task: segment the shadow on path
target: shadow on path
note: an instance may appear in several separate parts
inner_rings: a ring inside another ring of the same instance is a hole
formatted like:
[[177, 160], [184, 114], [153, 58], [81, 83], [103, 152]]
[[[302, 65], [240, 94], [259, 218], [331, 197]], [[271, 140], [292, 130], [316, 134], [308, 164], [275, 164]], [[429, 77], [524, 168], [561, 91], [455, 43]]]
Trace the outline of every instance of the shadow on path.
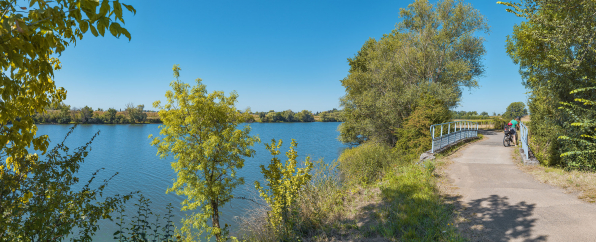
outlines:
[[533, 214], [536, 204], [530, 204], [522, 201], [516, 204], [510, 204], [507, 196], [491, 195], [489, 197], [473, 200], [462, 206], [460, 196], [451, 196], [446, 199], [454, 202], [464, 220], [458, 224], [459, 229], [467, 235], [471, 241], [509, 241], [513, 240], [520, 241], [547, 241], [547, 235], [534, 235], [532, 232], [537, 219]]

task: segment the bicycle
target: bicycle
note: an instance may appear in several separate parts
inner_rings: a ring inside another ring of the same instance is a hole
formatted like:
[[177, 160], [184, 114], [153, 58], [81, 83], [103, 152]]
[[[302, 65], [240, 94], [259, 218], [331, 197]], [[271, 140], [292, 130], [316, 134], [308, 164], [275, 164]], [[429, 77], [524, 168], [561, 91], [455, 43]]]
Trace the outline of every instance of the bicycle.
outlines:
[[513, 142], [513, 136], [511, 132], [510, 131], [510, 127], [507, 125], [505, 125], [504, 130], [504, 135], [505, 133], [503, 140], [503, 145], [506, 147], [510, 147]]

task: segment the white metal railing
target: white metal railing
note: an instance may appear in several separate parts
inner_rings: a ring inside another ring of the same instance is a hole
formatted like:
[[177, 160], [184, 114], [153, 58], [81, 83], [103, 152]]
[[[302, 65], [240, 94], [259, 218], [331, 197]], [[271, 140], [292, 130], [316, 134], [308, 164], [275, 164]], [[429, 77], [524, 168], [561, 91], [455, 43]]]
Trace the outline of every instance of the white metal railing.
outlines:
[[523, 152], [526, 158], [529, 159], [529, 154], [528, 135], [528, 129], [525, 125], [524, 123], [520, 122], [520, 137], [522, 145]]
[[[467, 138], [477, 137], [478, 133], [478, 123], [470, 121], [458, 121], [452, 122], [431, 125], [430, 130], [432, 137], [432, 146], [431, 153], [434, 153], [436, 151]], [[437, 133], [439, 134], [437, 137]]]

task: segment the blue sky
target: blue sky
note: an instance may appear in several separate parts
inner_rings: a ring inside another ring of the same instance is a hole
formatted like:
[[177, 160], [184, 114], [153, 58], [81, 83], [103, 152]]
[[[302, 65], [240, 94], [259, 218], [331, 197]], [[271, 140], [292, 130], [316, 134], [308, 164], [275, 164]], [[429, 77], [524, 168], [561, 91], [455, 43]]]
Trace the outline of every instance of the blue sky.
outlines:
[[[249, 107], [254, 111], [283, 110], [302, 110], [321, 111], [339, 108], [339, 99], [345, 92], [340, 82], [349, 72], [348, 58], [354, 56], [368, 38], [378, 38], [395, 28], [400, 8], [405, 8], [411, 1], [223, 1], [122, 1], [137, 8], [137, 15], [125, 15], [126, 27], [133, 36], [130, 42], [125, 38], [117, 39], [111, 36], [95, 38], [88, 32], [83, 40], [71, 46], [61, 56], [63, 68], [55, 74], [56, 83], [69, 91], [65, 103], [75, 107], [109, 108], [124, 109], [126, 103], [143, 104], [150, 110], [154, 101], [163, 99], [172, 79], [172, 66], [180, 63], [182, 80], [193, 85], [196, 78], [202, 78], [208, 90], [237, 91], [239, 95], [238, 109]], [[478, 0], [469, 2], [488, 18], [491, 31], [486, 37], [485, 74], [479, 80], [480, 88], [465, 91], [462, 101], [456, 110], [503, 113], [510, 102], [527, 101], [527, 95], [518, 72], [518, 68], [505, 53], [505, 37], [512, 32], [513, 25], [522, 21], [493, 1]]]

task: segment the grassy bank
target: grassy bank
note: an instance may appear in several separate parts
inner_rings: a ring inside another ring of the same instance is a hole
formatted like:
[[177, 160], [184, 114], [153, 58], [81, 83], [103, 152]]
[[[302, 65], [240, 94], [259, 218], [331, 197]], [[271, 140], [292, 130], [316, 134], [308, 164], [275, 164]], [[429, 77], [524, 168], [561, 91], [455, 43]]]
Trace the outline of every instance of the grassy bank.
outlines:
[[[261, 207], [252, 211], [249, 216], [244, 216], [242, 228], [242, 238], [251, 241], [341, 241], [345, 240], [404, 241], [463, 241], [454, 224], [454, 207], [446, 201], [440, 190], [441, 178], [436, 167], [445, 163], [439, 158], [439, 163], [430, 161], [419, 165], [416, 160], [407, 160], [412, 156], [380, 143], [368, 142], [357, 147], [345, 150], [340, 157], [339, 161], [329, 166], [320, 161], [313, 175], [313, 180], [299, 195], [299, 205], [294, 209], [292, 233], [281, 235], [267, 225], [266, 217], [267, 207]], [[446, 152], [451, 153], [460, 146], [451, 149]]]

